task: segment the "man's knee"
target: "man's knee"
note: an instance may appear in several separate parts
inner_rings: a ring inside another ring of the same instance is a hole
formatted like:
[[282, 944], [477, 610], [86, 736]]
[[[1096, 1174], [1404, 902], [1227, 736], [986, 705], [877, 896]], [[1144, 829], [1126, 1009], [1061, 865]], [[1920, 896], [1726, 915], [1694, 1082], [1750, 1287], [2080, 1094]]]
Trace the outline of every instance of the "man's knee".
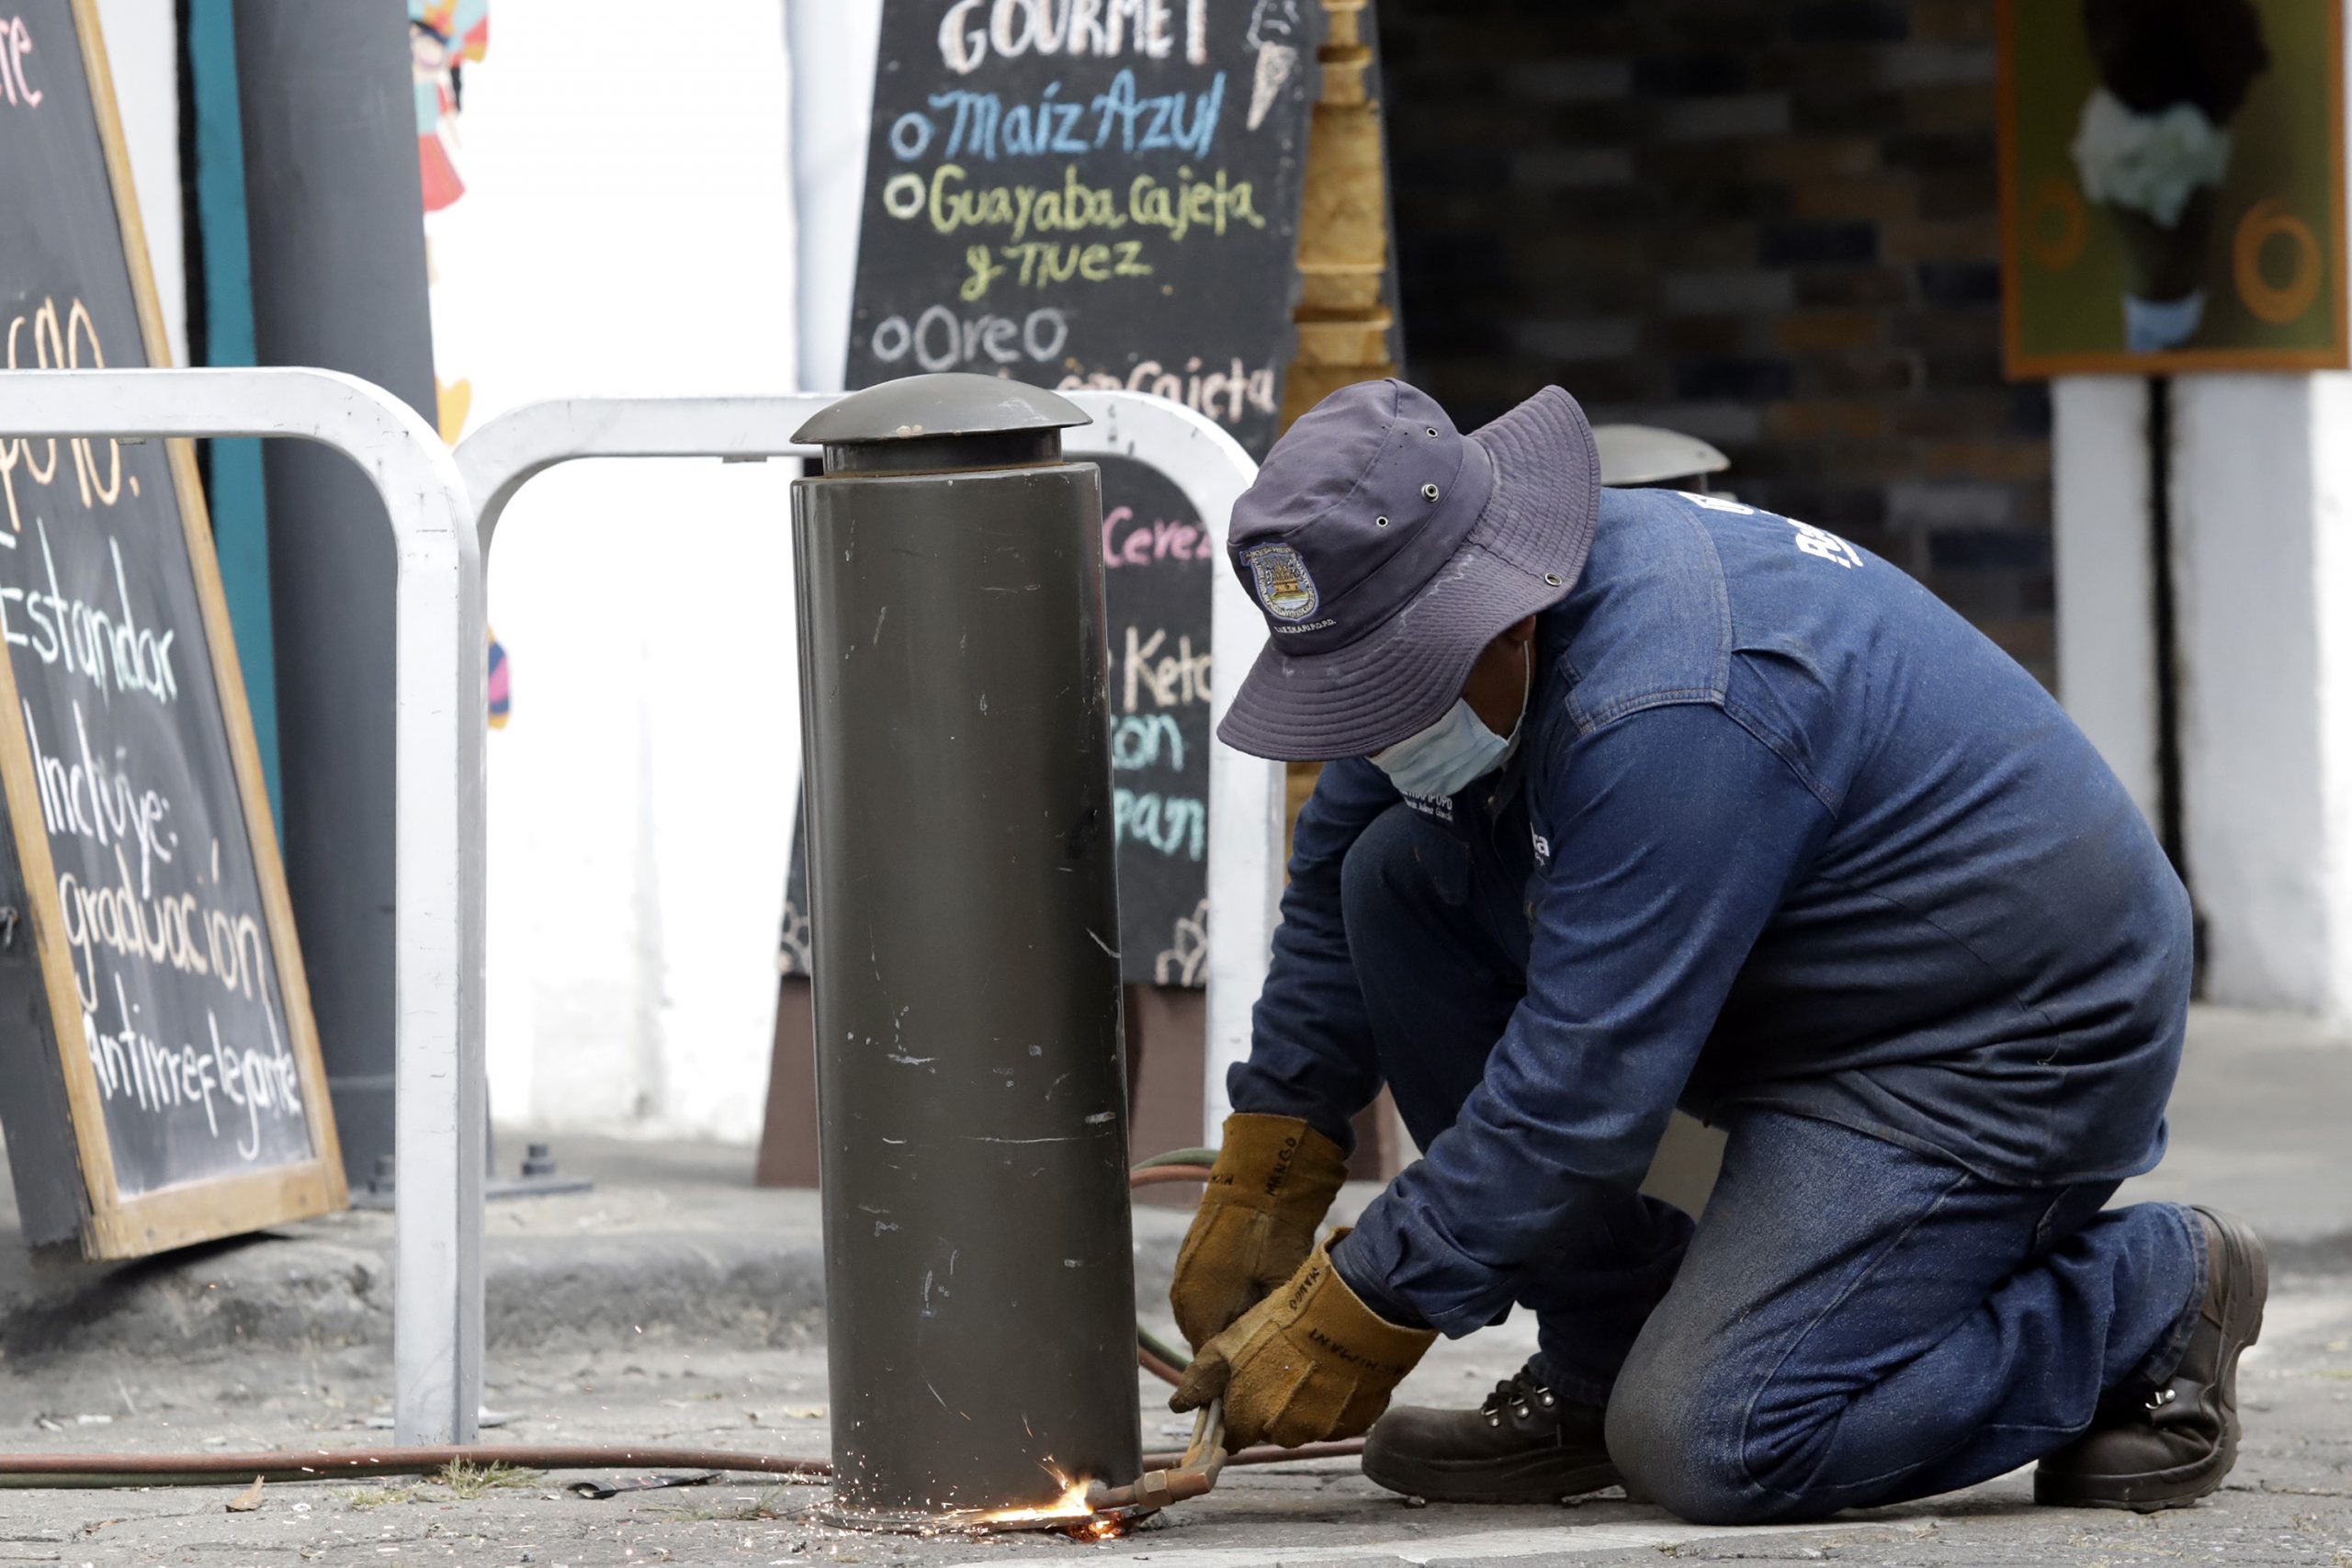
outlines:
[[1714, 1378], [1704, 1362], [1668, 1372], [1652, 1361], [1652, 1375], [1642, 1375], [1632, 1366], [1618, 1382], [1606, 1412], [1606, 1445], [1630, 1495], [1654, 1502], [1690, 1523], [1717, 1526], [1762, 1524], [1815, 1517], [1835, 1511], [1834, 1504], [1810, 1507], [1803, 1495], [1761, 1483], [1752, 1470], [1742, 1404], [1734, 1378]]
[[[1438, 903], [1460, 906], [1466, 898], [1467, 865], [1465, 850], [1407, 806], [1396, 805], [1374, 820], [1349, 849], [1341, 864], [1341, 913], [1350, 948], [1360, 956], [1406, 940]], [[1447, 886], [1448, 874], [1459, 886]]]
[[1651, 1502], [1694, 1524], [1724, 1525], [1759, 1522], [1763, 1500], [1743, 1474], [1736, 1451], [1724, 1451], [1705, 1440], [1701, 1425], [1670, 1393], [1645, 1381], [1621, 1378], [1608, 1405], [1605, 1432], [1607, 1448], [1630, 1495]]

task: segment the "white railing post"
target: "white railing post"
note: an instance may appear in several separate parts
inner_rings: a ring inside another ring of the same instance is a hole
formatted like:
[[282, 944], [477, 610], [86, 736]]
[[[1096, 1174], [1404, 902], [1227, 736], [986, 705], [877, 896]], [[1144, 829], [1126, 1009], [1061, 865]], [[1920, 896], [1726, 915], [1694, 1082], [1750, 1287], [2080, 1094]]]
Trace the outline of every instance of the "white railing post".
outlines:
[[312, 368], [0, 371], [0, 434], [104, 437], [296, 437], [339, 449], [361, 468], [382, 496], [396, 544], [396, 989], [395, 1429], [401, 1443], [469, 1442], [475, 1438], [482, 1375], [483, 990], [483, 776], [486, 649], [480, 556], [470, 503], [449, 453], [431, 426], [389, 392], [349, 376]]

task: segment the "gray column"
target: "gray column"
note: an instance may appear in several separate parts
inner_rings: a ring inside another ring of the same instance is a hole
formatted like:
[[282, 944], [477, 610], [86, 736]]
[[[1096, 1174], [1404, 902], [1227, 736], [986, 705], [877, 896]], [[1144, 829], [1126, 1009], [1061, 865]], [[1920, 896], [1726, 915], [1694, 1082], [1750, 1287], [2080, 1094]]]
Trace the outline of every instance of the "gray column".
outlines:
[[830, 1516], [848, 1522], [919, 1525], [969, 1509], [1085, 1507], [1065, 1494], [1075, 1483], [1126, 1484], [1140, 1471], [1132, 1319], [1134, 1279], [1128, 1197], [1099, 483], [1094, 465], [1061, 461], [1059, 431], [1087, 417], [1057, 395], [978, 375], [933, 375], [884, 384], [833, 404], [797, 434], [824, 447], [825, 476], [794, 484], [813, 947], [834, 1482]]
[[[286, 868], [347, 1170], [359, 1182], [392, 1147], [394, 1018], [393, 793], [393, 553], [371, 485], [345, 458], [311, 443], [279, 440], [265, 446]], [[433, 422], [435, 399], [406, 6], [399, 0], [237, 0], [234, 6], [257, 362], [342, 369], [389, 389]]]

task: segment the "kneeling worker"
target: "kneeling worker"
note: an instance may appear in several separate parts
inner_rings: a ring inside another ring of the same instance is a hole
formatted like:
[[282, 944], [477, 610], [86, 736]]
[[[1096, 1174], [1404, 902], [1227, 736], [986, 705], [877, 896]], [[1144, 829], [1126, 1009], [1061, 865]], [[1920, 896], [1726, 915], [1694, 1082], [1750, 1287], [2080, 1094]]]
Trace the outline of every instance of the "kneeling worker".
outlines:
[[[1223, 1396], [1232, 1440], [1293, 1445], [1366, 1431], [1365, 1473], [1389, 1488], [1444, 1501], [1544, 1501], [1618, 1483], [1702, 1523], [1798, 1519], [1959, 1489], [2035, 1461], [2041, 1502], [2154, 1508], [2213, 1492], [2236, 1455], [2235, 1363], [2258, 1331], [2267, 1279], [2260, 1242], [2237, 1221], [2171, 1203], [2103, 1209], [2120, 1181], [2156, 1162], [2184, 1031], [2192, 949], [2188, 899], [2140, 814], [2079, 730], [2034, 680], [1906, 574], [1823, 530], [1706, 495], [1600, 489], [1585, 417], [1555, 388], [1465, 438], [1426, 394], [1390, 380], [1343, 389], [1296, 423], [1234, 511], [1231, 555], [1275, 635], [1235, 696], [1221, 739], [1265, 758], [1331, 760], [1301, 817], [1250, 1058], [1229, 1077], [1234, 1118], [1174, 1277], [1175, 1317], [1198, 1351], [1175, 1407]], [[1391, 1392], [1434, 1340], [1497, 1323], [1517, 1303], [1537, 1314], [1540, 1352], [1476, 1411], [1387, 1410]], [[1345, 1231], [1316, 1245], [1357, 1112], [1385, 1083], [1423, 1155]], [[1636, 1190], [1678, 1101], [1729, 1133], [1724, 1170], [1701, 1224]]]

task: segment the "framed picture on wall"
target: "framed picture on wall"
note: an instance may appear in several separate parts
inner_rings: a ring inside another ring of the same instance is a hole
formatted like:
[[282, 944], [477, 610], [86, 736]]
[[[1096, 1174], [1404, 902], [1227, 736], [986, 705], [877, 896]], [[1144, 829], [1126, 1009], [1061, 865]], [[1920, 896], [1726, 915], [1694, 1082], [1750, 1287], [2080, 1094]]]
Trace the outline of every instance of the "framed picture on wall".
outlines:
[[2329, 369], [2346, 367], [2342, 6], [2339, 0], [2003, 0], [2000, 12], [2000, 116], [2007, 372], [2020, 378], [2070, 373]]

